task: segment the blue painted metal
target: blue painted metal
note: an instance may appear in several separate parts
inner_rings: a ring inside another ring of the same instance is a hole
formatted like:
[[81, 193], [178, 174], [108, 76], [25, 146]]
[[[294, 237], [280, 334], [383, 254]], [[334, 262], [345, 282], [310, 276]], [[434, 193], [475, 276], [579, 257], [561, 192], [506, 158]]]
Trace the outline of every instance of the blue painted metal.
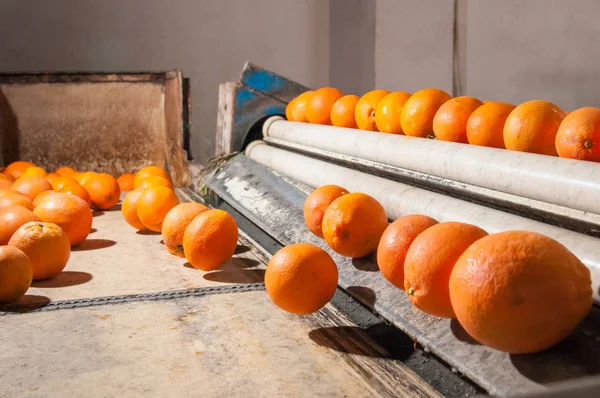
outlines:
[[265, 95], [287, 103], [300, 94], [310, 89], [303, 85], [271, 71], [250, 63], [245, 64], [240, 80], [243, 85], [248, 87]]

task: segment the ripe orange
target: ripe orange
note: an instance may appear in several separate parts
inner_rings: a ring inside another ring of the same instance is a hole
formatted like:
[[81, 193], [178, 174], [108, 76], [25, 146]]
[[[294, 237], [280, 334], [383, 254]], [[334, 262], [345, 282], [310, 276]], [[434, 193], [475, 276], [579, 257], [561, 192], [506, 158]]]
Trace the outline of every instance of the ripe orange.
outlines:
[[382, 235], [388, 225], [388, 220], [384, 209], [378, 201], [365, 193], [350, 193], [341, 196], [333, 201], [326, 210], [323, 218], [322, 227], [324, 238], [330, 248], [342, 255], [352, 257], [362, 257], [376, 250]]
[[196, 216], [186, 228], [184, 232], [183, 241], [183, 248], [186, 258], [191, 265], [198, 269], [205, 271], [210, 271], [218, 268], [230, 259], [233, 255], [237, 246], [238, 234], [238, 229], [237, 224], [232, 216], [223, 210], [215, 209], [211, 209], [203, 212]]
[[56, 170], [56, 174], [61, 175], [59, 176], [72, 177], [76, 172], [76, 170], [71, 167], [65, 166], [63, 166]]
[[293, 116], [292, 109], [294, 105], [297, 98], [294, 98], [287, 104], [285, 112], [286, 112], [285, 116], [288, 121], [293, 121]]
[[474, 339], [492, 348], [513, 354], [533, 353], [544, 350], [556, 344], [573, 332], [592, 307], [592, 283], [589, 269], [566, 248], [555, 240], [537, 233], [521, 231], [508, 231], [487, 236], [472, 244], [459, 258], [450, 277], [449, 287], [451, 302], [459, 322]]
[[45, 191], [52, 190], [52, 186], [45, 178], [38, 176], [24, 176], [26, 177], [21, 177], [14, 182], [12, 186], [12, 189], [27, 197], [33, 201], [37, 195]]
[[375, 120], [377, 128], [380, 132], [395, 134], [404, 134], [401, 125], [400, 120], [401, 112], [407, 100], [410, 98], [411, 94], [404, 92], [392, 92], [381, 99], [375, 111]]
[[36, 197], [32, 203], [33, 204], [33, 208], [37, 207], [42, 201], [48, 197], [48, 196], [53, 195], [57, 192], [53, 191], [45, 191], [40, 194], [36, 196]]
[[[60, 177], [58, 174], [54, 173], [48, 173], [45, 177], [46, 180], [52, 185], [53, 185], [53, 182], [56, 181], [57, 178], [61, 178]], [[54, 186], [53, 187], [54, 189]]]
[[15, 180], [15, 178], [8, 172], [6, 168], [0, 168], [0, 179], [4, 179], [10, 181], [10, 182], [14, 182]]
[[151, 176], [157, 176], [162, 177], [170, 181], [171, 179], [167, 172], [163, 169], [157, 166], [151, 165], [152, 166], [147, 166], [143, 168], [136, 173], [134, 177], [134, 189], [138, 188], [141, 180], [146, 177]]
[[15, 247], [9, 246], [0, 246], [0, 303], [7, 303], [16, 301], [24, 295], [32, 284], [33, 269], [32, 264], [26, 255], [22, 251]]
[[55, 193], [47, 197], [34, 209], [34, 212], [42, 221], [55, 224], [62, 228], [67, 235], [69, 239], [71, 246], [77, 245], [86, 239], [91, 230], [93, 217], [91, 209], [85, 201], [77, 196], [64, 193]]
[[442, 90], [431, 88], [426, 88], [415, 93], [407, 100], [402, 109], [400, 117], [400, 121], [402, 129], [405, 135], [410, 136], [426, 138], [433, 135], [433, 120], [438, 109], [447, 101], [451, 99], [451, 96]]
[[47, 173], [44, 169], [40, 167], [34, 166], [35, 167], [30, 167], [25, 170], [20, 176], [19, 178], [25, 177], [28, 176], [33, 176], [46, 177]]
[[4, 190], [9, 189], [11, 188], [13, 183], [9, 180], [8, 179], [4, 179], [0, 178], [0, 190]]
[[307, 102], [306, 109], [306, 117], [309, 123], [327, 125], [331, 125], [331, 111], [336, 101], [344, 95], [340, 90], [330, 87], [324, 87], [317, 90], [312, 94]]
[[356, 106], [360, 98], [355, 95], [345, 95], [337, 100], [332, 107], [330, 115], [332, 125], [337, 127], [352, 128], [357, 128], [355, 113]]
[[143, 178], [139, 181], [138, 188], [146, 188], [152, 186], [157, 186], [155, 185], [163, 186], [168, 188], [173, 189], [173, 187], [170, 180], [167, 179], [163, 177], [157, 176], [148, 176]]
[[174, 207], [179, 204], [179, 200], [176, 194], [169, 188], [161, 186], [152, 186], [143, 190], [137, 202], [137, 213], [140, 220], [144, 225], [147, 228], [153, 231], [161, 232], [164, 219], [167, 213]]
[[118, 177], [117, 179], [121, 192], [125, 192], [132, 191], [134, 188], [134, 181], [135, 175], [130, 173], [125, 173]]
[[4, 207], [0, 211], [0, 245], [6, 245], [16, 230], [24, 224], [31, 221], [41, 221], [37, 215], [36, 215], [30, 210], [25, 207], [17, 205]]
[[86, 171], [88, 172], [76, 173], [71, 176], [81, 185], [85, 187], [85, 185], [89, 179], [96, 175], [98, 173], [90, 171]]
[[[311, 90], [301, 94], [293, 100], [290, 104], [290, 108], [289, 112], [291, 115], [291, 119], [287, 119], [297, 122], [308, 122], [306, 115], [307, 104], [311, 99], [315, 91]], [[286, 116], [287, 114], [287, 108], [286, 110]]]
[[55, 190], [55, 192], [68, 194], [76, 196], [83, 200], [90, 208], [92, 204], [90, 196], [87, 190], [78, 183], [75, 180], [70, 183], [66, 183]]
[[144, 189], [135, 189], [127, 194], [124, 199], [121, 206], [122, 214], [126, 222], [133, 227], [139, 230], [145, 230], [146, 228], [144, 224], [140, 221], [137, 210], [137, 204], [143, 190]]
[[361, 97], [355, 108], [355, 117], [358, 128], [362, 130], [377, 131], [375, 112], [380, 101], [390, 93], [386, 90], [372, 90]]
[[185, 257], [183, 246], [183, 236], [186, 228], [196, 216], [205, 211], [209, 210], [209, 208], [199, 203], [191, 202], [180, 204], [172, 208], [167, 214], [164, 219], [162, 227], [162, 235], [165, 246], [170, 253], [180, 257]]
[[33, 280], [40, 280], [49, 278], [58, 274], [65, 268], [70, 257], [70, 244], [69, 239], [65, 232], [56, 224], [40, 222], [28, 222], [20, 227], [13, 235], [8, 244], [16, 247], [25, 253], [31, 262], [33, 269]]
[[22, 161], [16, 161], [6, 166], [6, 170], [15, 180], [19, 178], [20, 175], [24, 172], [30, 167], [35, 167], [36, 165], [30, 162]]
[[410, 246], [406, 255], [404, 267], [405, 289], [411, 302], [418, 308], [431, 315], [447, 318], [455, 318], [449, 295], [449, 278], [456, 261], [471, 244], [487, 235], [487, 232], [476, 226], [458, 222], [444, 222], [432, 226], [418, 235]]
[[94, 207], [100, 210], [108, 210], [114, 207], [118, 202], [120, 198], [120, 188], [115, 178], [109, 174], [105, 173], [97, 173], [89, 178], [84, 184], [83, 186], [88, 193]]
[[404, 290], [404, 266], [405, 260], [409, 247], [417, 236], [428, 228], [438, 223], [438, 221], [425, 215], [416, 214], [402, 217], [396, 220], [388, 226], [381, 238], [377, 251], [377, 264], [382, 274], [391, 284], [400, 289]]
[[66, 185], [76, 183], [81, 185], [77, 180], [71, 177], [57, 176], [59, 177], [55, 177], [52, 181], [51, 184], [54, 190], [56, 191], [63, 188]]
[[319, 237], [323, 239], [322, 223], [325, 212], [330, 204], [339, 197], [348, 193], [348, 192], [345, 188], [335, 185], [325, 185], [313, 190], [307, 197], [303, 206], [304, 220], [309, 230]]
[[466, 131], [467, 139], [470, 144], [474, 145], [505, 149], [503, 133], [504, 124], [508, 116], [516, 106], [511, 104], [500, 102], [486, 102], [473, 112], [467, 122]]
[[559, 127], [555, 140], [555, 147], [560, 157], [598, 162], [600, 162], [600, 109], [593, 107], [584, 107], [571, 112], [562, 122]]
[[327, 304], [333, 297], [337, 287], [338, 279], [338, 270], [334, 261], [326, 251], [314, 245], [306, 243], [297, 243], [286, 246], [278, 251], [269, 262], [265, 274], [265, 285], [267, 293], [275, 305], [288, 312], [295, 314], [309, 314], [317, 311]]
[[27, 197], [16, 192], [8, 191], [4, 193], [0, 197], [0, 208], [4, 208], [9, 206], [18, 205], [22, 206], [32, 211], [34, 207], [32, 201]]
[[475, 98], [466, 96], [459, 96], [451, 99], [447, 101], [439, 108], [434, 117], [433, 124], [433, 128], [434, 134], [438, 140], [463, 143], [468, 143], [466, 128], [468, 120], [472, 113], [484, 103]]
[[555, 140], [559, 126], [566, 115], [559, 107], [549, 102], [540, 100], [532, 100], [519, 105], [510, 113], [506, 120], [503, 131], [504, 142], [507, 149], [511, 150], [541, 154], [553, 156], [557, 156], [557, 152], [555, 146]]

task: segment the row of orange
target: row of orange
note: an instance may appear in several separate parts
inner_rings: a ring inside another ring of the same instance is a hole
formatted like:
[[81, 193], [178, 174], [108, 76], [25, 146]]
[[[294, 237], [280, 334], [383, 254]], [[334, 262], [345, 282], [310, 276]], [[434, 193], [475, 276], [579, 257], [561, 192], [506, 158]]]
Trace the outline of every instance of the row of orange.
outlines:
[[483, 102], [476, 98], [466, 96], [452, 97], [442, 90], [433, 88], [423, 89], [413, 94], [383, 90], [373, 90], [360, 97], [353, 95], [345, 95], [339, 90], [329, 87], [306, 92], [293, 99], [286, 108], [286, 116], [289, 121], [304, 122], [373, 131], [454, 142], [591, 161], [600, 162], [600, 108], [586, 107], [567, 113], [551, 102], [539, 100], [528, 101], [517, 106], [501, 102], [489, 101]]

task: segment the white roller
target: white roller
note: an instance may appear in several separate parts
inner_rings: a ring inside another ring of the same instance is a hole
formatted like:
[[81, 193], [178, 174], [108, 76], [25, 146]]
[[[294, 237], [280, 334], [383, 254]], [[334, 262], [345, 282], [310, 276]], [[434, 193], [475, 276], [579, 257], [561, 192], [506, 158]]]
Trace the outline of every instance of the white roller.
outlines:
[[456, 221], [474, 224], [484, 229], [489, 233], [493, 233], [511, 230], [526, 230], [544, 234], [562, 243], [581, 259], [591, 271], [595, 300], [600, 303], [600, 240], [589, 236], [464, 201], [375, 176], [272, 147], [261, 141], [255, 141], [246, 150], [246, 156], [282, 174], [307, 185], [314, 187], [330, 184], [336, 184], [354, 192], [364, 192], [373, 196], [383, 205], [390, 219], [396, 219], [408, 214], [426, 214], [440, 221]]
[[263, 126], [264, 137], [272, 137], [285, 141], [420, 172], [545, 202], [593, 213], [600, 214], [600, 164], [597, 163], [469, 145], [388, 134], [286, 121], [280, 117], [270, 118]]

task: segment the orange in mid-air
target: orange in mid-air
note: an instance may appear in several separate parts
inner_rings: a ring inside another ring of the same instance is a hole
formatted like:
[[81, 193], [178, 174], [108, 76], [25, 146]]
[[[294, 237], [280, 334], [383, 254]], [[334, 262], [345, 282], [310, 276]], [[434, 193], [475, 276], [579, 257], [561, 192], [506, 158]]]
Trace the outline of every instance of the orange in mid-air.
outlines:
[[391, 284], [400, 289], [404, 290], [404, 266], [405, 260], [409, 247], [417, 236], [428, 228], [438, 223], [438, 221], [425, 215], [416, 214], [405, 216], [396, 220], [390, 224], [382, 235], [377, 251], [377, 264], [382, 274]]
[[488, 101], [474, 111], [468, 119], [466, 129], [466, 133], [469, 144], [497, 148], [505, 149], [503, 131], [505, 122], [508, 116], [516, 106], [508, 103]]
[[138, 187], [142, 179], [146, 177], [153, 176], [157, 176], [162, 177], [170, 181], [171, 181], [171, 178], [167, 172], [162, 168], [154, 165], [150, 165], [145, 167], [141, 169], [135, 174], [134, 179], [134, 189], [140, 188]]
[[356, 106], [360, 98], [355, 95], [345, 95], [337, 100], [332, 107], [330, 114], [331, 121], [333, 126], [347, 128], [357, 128], [355, 113]]
[[447, 101], [439, 108], [434, 117], [433, 124], [433, 130], [434, 134], [438, 140], [462, 143], [468, 143], [468, 140], [466, 131], [469, 118], [473, 112], [484, 103], [475, 98], [466, 96], [458, 96]]
[[27, 168], [19, 177], [20, 178], [28, 176], [33, 176], [46, 177], [47, 173], [43, 168], [36, 166]]
[[9, 164], [6, 168], [6, 172], [8, 172], [15, 180], [19, 178], [22, 173], [26, 171], [29, 167], [35, 167], [36, 165], [30, 162], [24, 161], [16, 161]]
[[331, 125], [331, 111], [336, 101], [345, 95], [340, 90], [330, 87], [324, 87], [317, 90], [312, 94], [307, 102], [306, 109], [306, 117], [309, 123], [327, 125]]
[[6, 190], [0, 197], [0, 209], [10, 206], [17, 205], [22, 206], [32, 211], [34, 207], [31, 199], [15, 191], [10, 190]]
[[416, 92], [407, 100], [402, 109], [400, 117], [400, 121], [402, 129], [405, 135], [409, 136], [426, 138], [434, 135], [433, 128], [433, 121], [436, 113], [441, 106], [447, 101], [451, 99], [451, 96], [443, 90], [432, 88], [427, 88]]
[[143, 189], [137, 201], [137, 213], [140, 220], [144, 225], [147, 228], [153, 231], [161, 232], [164, 219], [169, 211], [174, 207], [179, 204], [179, 200], [174, 191], [166, 187], [160, 186], [153, 186]]
[[238, 234], [238, 229], [237, 224], [232, 216], [228, 213], [222, 210], [216, 209], [212, 209], [203, 212], [196, 216], [186, 228], [183, 237], [183, 251], [188, 262], [195, 268], [205, 271], [210, 271], [218, 268], [230, 259], [233, 255], [237, 246]]
[[362, 193], [349, 193], [334, 200], [325, 211], [322, 224], [323, 236], [329, 247], [339, 254], [350, 257], [363, 257], [375, 251], [382, 235], [388, 225], [387, 215], [381, 204], [369, 195]]
[[0, 245], [6, 245], [16, 230], [26, 223], [32, 221], [41, 221], [39, 217], [30, 210], [22, 206], [16, 205], [8, 206], [0, 209]]
[[595, 107], [584, 107], [576, 110], [567, 115], [560, 125], [555, 140], [555, 146], [559, 157], [590, 161], [600, 162], [600, 109]]
[[91, 231], [93, 217], [91, 209], [85, 201], [77, 196], [64, 193], [56, 193], [45, 198], [33, 211], [42, 221], [55, 224], [61, 227], [68, 236], [71, 246], [77, 245], [85, 240]]
[[488, 235], [470, 246], [456, 262], [449, 281], [450, 299], [459, 322], [474, 339], [492, 348], [512, 354], [522, 354], [538, 352], [555, 345], [572, 333], [591, 310], [593, 302], [592, 280], [589, 269], [572, 253], [559, 242], [538, 233], [522, 231], [509, 231]]
[[137, 207], [138, 201], [143, 189], [135, 189], [127, 194], [123, 200], [121, 207], [122, 214], [126, 222], [130, 225], [138, 230], [145, 230], [146, 226], [139, 219]]
[[38, 176], [25, 176], [17, 179], [12, 185], [12, 189], [27, 197], [33, 201], [37, 195], [45, 191], [52, 190], [52, 186], [45, 178]]
[[338, 270], [334, 261], [326, 251], [314, 245], [306, 243], [295, 243], [280, 249], [269, 261], [265, 274], [265, 287], [268, 294], [273, 303], [283, 310], [295, 314], [309, 314], [317, 311], [327, 304], [334, 296], [338, 281]]
[[519, 105], [510, 113], [506, 120], [503, 131], [503, 137], [506, 148], [510, 150], [554, 156], [558, 156], [555, 146], [555, 140], [560, 124], [566, 115], [559, 107], [549, 102], [541, 100], [532, 100]]
[[404, 92], [392, 92], [381, 99], [375, 111], [375, 120], [378, 131], [385, 133], [398, 134], [404, 134], [401, 126], [400, 119], [401, 112], [407, 100], [410, 98], [411, 94]]
[[162, 235], [165, 246], [170, 253], [180, 257], [185, 257], [183, 245], [183, 236], [186, 228], [196, 216], [205, 211], [209, 210], [209, 208], [199, 203], [191, 202], [190, 202], [177, 205], [168, 212], [164, 219], [162, 227]]
[[134, 188], [134, 183], [135, 175], [131, 173], [126, 173], [121, 175], [117, 178], [117, 182], [119, 185], [121, 192], [128, 192], [133, 190]]
[[358, 102], [355, 108], [355, 117], [358, 128], [362, 130], [373, 131], [377, 131], [376, 118], [376, 110], [379, 103], [383, 98], [389, 94], [388, 90], [376, 89], [378, 90], [373, 90], [363, 95]]
[[108, 210], [114, 207], [120, 199], [120, 188], [115, 178], [109, 174], [105, 173], [98, 173], [92, 176], [82, 185], [88, 193], [94, 207], [100, 210]]
[[16, 301], [24, 295], [32, 284], [33, 268], [31, 263], [27, 256], [22, 251], [15, 247], [11, 246], [0, 246], [0, 303], [7, 303]]
[[487, 235], [487, 232], [476, 226], [469, 224], [457, 222], [442, 222], [428, 228], [416, 237], [410, 246], [406, 255], [404, 266], [405, 290], [412, 303], [418, 308], [431, 315], [447, 318], [454, 318], [455, 314], [450, 301], [449, 290], [449, 281], [452, 270], [456, 261], [471, 244]]
[[315, 91], [310, 90], [301, 94], [290, 102], [289, 105], [286, 109], [286, 115], [287, 117], [289, 112], [288, 120], [298, 122], [308, 122], [306, 115], [307, 105]]
[[9, 242], [8, 245], [16, 247], [25, 253], [31, 262], [33, 269], [33, 280], [40, 280], [49, 278], [58, 274], [66, 267], [71, 253], [69, 238], [63, 230], [58, 225], [50, 223], [38, 222], [35, 221], [24, 224], [14, 233]]
[[313, 190], [307, 197], [304, 203], [303, 208], [304, 220], [309, 230], [319, 237], [323, 239], [322, 223], [325, 212], [330, 204], [339, 197], [348, 193], [348, 192], [345, 188], [335, 185], [325, 185]]

